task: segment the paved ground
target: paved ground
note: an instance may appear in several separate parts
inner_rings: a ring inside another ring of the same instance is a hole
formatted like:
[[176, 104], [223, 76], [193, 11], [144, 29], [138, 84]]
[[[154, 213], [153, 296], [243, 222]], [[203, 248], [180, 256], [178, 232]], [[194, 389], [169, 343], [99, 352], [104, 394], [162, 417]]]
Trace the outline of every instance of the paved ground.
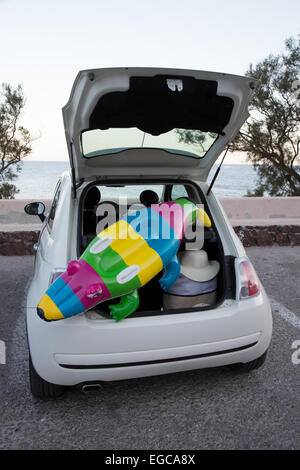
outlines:
[[0, 257], [0, 340], [5, 341], [7, 349], [7, 365], [0, 364], [0, 449], [236, 449], [300, 449], [300, 365], [294, 365], [291, 360], [293, 341], [300, 340], [299, 321], [300, 308], [299, 295], [300, 263], [300, 248], [279, 248], [249, 248], [248, 252], [272, 300], [274, 308], [274, 333], [267, 361], [263, 368], [246, 375], [242, 375], [223, 369], [197, 371], [109, 384], [97, 395], [85, 396], [78, 390], [70, 390], [59, 400], [43, 402], [31, 396], [28, 383], [27, 351], [24, 316], [24, 293], [33, 269], [33, 257]]

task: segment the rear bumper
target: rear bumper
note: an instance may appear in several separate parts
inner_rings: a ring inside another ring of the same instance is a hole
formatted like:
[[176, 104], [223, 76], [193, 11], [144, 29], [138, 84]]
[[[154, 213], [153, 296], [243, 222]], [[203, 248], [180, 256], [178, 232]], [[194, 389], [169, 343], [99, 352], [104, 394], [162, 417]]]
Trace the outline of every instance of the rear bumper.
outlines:
[[268, 300], [264, 291], [257, 297], [239, 302], [231, 301], [214, 310], [162, 316], [129, 318], [119, 323], [89, 314], [51, 323], [46, 323], [39, 319], [34, 308], [27, 308], [27, 318], [29, 345], [34, 366], [40, 376], [49, 382], [65, 385], [70, 385], [90, 381], [108, 381], [163, 374], [202, 368], [221, 366], [238, 362], [248, 362], [262, 355], [269, 346], [272, 332], [272, 315]]

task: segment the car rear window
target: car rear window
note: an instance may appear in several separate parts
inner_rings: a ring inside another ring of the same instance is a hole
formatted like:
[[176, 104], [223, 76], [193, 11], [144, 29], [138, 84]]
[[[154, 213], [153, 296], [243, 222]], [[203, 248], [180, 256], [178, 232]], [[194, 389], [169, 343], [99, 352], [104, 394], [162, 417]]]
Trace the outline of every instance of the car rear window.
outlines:
[[82, 153], [85, 158], [92, 158], [104, 155], [117, 153], [134, 148], [150, 148], [161, 149], [168, 152], [183, 155], [194, 158], [203, 158], [218, 137], [218, 134], [211, 132], [204, 132], [196, 130], [178, 129], [177, 128], [165, 133], [155, 136], [142, 131], [136, 128], [111, 128], [106, 130], [101, 130], [97, 129], [84, 131], [81, 136], [81, 145]]

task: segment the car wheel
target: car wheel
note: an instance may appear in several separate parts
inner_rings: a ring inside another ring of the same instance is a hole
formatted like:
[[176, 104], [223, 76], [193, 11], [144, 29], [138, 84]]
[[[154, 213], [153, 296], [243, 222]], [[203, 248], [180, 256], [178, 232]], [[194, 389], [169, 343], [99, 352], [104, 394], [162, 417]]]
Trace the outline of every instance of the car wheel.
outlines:
[[267, 349], [266, 352], [256, 359], [247, 363], [240, 363], [229, 365], [229, 369], [234, 370], [238, 372], [249, 372], [256, 369], [260, 368], [264, 363], [266, 359], [267, 353]]
[[64, 391], [64, 387], [62, 386], [50, 383], [40, 377], [34, 368], [32, 361], [31, 356], [29, 356], [29, 370], [30, 386], [31, 392], [35, 397], [44, 399], [47, 398], [54, 398], [58, 397], [62, 395]]

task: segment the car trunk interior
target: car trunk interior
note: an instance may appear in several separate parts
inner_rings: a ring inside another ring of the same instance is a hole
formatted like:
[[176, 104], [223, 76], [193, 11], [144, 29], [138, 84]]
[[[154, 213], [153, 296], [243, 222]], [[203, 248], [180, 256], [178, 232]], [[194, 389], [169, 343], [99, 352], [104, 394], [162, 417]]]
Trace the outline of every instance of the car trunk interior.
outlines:
[[[203, 192], [194, 182], [175, 180], [145, 180], [142, 185], [137, 181], [113, 181], [108, 185], [100, 182], [88, 184], [82, 192], [79, 205], [79, 217], [78, 256], [82, 254], [94, 237], [109, 224], [107, 217], [107, 204], [111, 204], [116, 211], [116, 219], [120, 219], [129, 207], [135, 210], [152, 204], [170, 201], [180, 197], [186, 197], [197, 204], [202, 204], [211, 219], [212, 224], [210, 228], [205, 227], [203, 239], [197, 249], [206, 252], [209, 263], [217, 261], [220, 265], [216, 276], [216, 286], [212, 300], [203, 302], [198, 300], [194, 306], [190, 299], [178, 308], [176, 304], [176, 295], [172, 300], [171, 307], [165, 303], [165, 295], [158, 281], [162, 276], [162, 271], [145, 285], [139, 289], [139, 308], [130, 317], [157, 315], [163, 315], [193, 311], [206, 310], [214, 308], [226, 299], [235, 297], [234, 257], [230, 256], [224, 256], [223, 246], [212, 216], [208, 208]], [[96, 305], [92, 310], [104, 317], [110, 318], [108, 306], [120, 302], [120, 297]], [[115, 194], [123, 195], [127, 188], [133, 188], [128, 190], [129, 196], [127, 205], [122, 205], [122, 212]], [[192, 244], [183, 237], [178, 252], [179, 259]], [[106, 219], [102, 218], [103, 213]], [[103, 209], [99, 211], [101, 205]], [[112, 194], [109, 198], [110, 191]]]

